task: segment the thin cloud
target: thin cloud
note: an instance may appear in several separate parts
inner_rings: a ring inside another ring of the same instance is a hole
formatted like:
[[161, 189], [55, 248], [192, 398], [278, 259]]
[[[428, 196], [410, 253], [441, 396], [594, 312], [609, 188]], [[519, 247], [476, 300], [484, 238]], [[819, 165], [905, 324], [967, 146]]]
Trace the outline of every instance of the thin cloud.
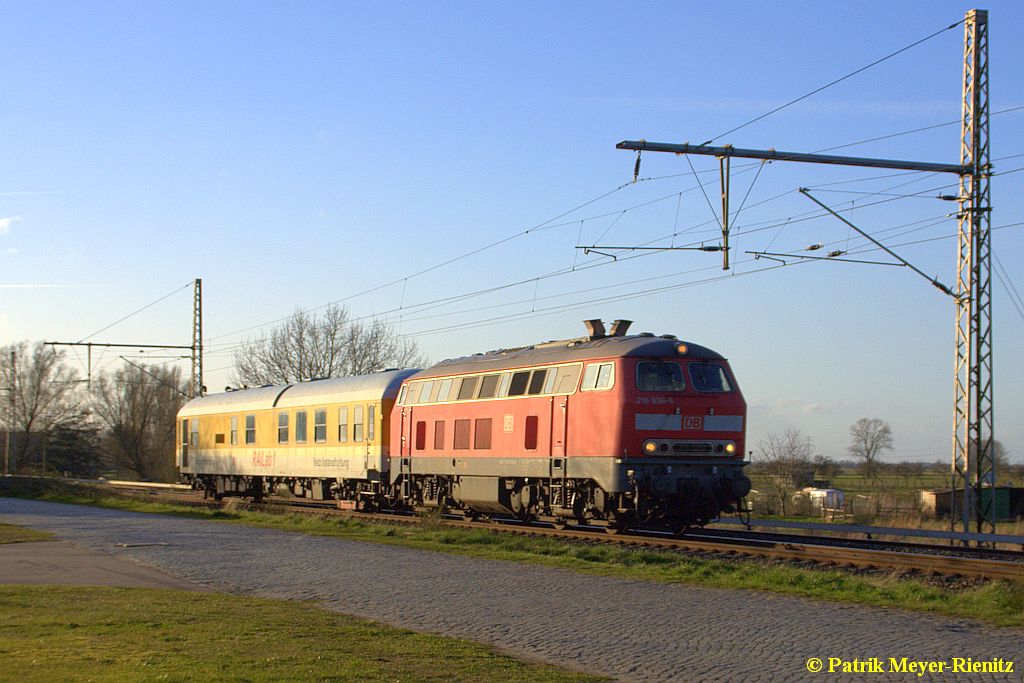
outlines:
[[0, 235], [4, 235], [8, 233], [12, 224], [17, 221], [21, 220], [21, 216], [11, 216], [13, 217], [0, 218]]
[[8, 247], [5, 251], [5, 254], [10, 255], [17, 255], [20, 251], [16, 248], [12, 247]]

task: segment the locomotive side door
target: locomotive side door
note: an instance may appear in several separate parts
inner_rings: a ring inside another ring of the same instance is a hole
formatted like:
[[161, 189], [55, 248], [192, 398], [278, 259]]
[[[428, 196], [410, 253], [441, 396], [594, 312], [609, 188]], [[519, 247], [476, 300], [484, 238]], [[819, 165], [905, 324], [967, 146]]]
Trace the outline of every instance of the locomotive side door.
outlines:
[[551, 398], [551, 418], [550, 423], [551, 427], [550, 444], [550, 454], [552, 458], [564, 458], [566, 454], [567, 420], [568, 404], [569, 396], [555, 396]]

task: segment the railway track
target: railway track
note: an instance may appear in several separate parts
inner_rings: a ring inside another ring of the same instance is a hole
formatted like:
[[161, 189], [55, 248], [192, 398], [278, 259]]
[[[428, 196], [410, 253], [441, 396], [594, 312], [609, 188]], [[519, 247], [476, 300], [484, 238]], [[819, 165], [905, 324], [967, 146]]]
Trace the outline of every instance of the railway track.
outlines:
[[[1024, 552], [827, 537], [764, 533], [711, 529], [694, 530], [680, 537], [648, 532], [607, 535], [602, 528], [572, 527], [561, 530], [538, 524], [532, 525], [508, 521], [469, 521], [447, 516], [442, 522], [454, 528], [479, 529], [530, 536], [559, 538], [581, 542], [715, 554], [724, 557], [754, 557], [797, 562], [824, 567], [857, 567], [928, 575], [932, 574], [1024, 582]], [[380, 523], [420, 524], [424, 519], [411, 514], [371, 514], [339, 509], [332, 503], [290, 499], [271, 499], [262, 503], [245, 503], [248, 509], [273, 512], [301, 512]], [[203, 499], [200, 494], [177, 485], [140, 485], [134, 482], [108, 482], [110, 486], [120, 491], [163, 501], [221, 508], [224, 503]]]

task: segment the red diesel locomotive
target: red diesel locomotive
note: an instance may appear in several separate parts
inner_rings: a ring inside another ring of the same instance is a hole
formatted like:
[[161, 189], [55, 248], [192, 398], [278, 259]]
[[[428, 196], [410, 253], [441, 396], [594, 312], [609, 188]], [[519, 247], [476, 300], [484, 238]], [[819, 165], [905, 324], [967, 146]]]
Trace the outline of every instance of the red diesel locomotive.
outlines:
[[[185, 480], [219, 495], [259, 495], [285, 486], [299, 496], [338, 500], [340, 506], [371, 510], [434, 507], [471, 517], [488, 516], [605, 526], [611, 533], [631, 528], [684, 529], [742, 509], [751, 483], [743, 473], [746, 404], [726, 359], [712, 350], [666, 335], [625, 335], [630, 321], [616, 320], [607, 334], [600, 320], [591, 320], [585, 337], [443, 361], [426, 370], [380, 373], [363, 377], [243, 391], [194, 399], [181, 410], [182, 441], [177, 460]], [[246, 445], [233, 430], [244, 423]], [[307, 423], [315, 427], [309, 439]]]
[[746, 405], [725, 358], [711, 350], [670, 336], [624, 335], [630, 321], [616, 321], [607, 335], [600, 321], [588, 321], [589, 336], [446, 361], [406, 378], [391, 417], [391, 482], [400, 499], [418, 504], [457, 507], [471, 514], [486, 513], [547, 520], [559, 525], [569, 522], [603, 525], [613, 531], [636, 527], [682, 529], [740, 509], [751, 485], [743, 469]]

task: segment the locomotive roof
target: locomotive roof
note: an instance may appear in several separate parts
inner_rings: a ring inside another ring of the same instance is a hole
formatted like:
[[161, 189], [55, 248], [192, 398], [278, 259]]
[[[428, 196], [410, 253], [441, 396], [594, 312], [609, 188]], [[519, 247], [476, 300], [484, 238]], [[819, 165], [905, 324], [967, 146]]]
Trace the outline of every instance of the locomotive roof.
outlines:
[[336, 402], [381, 400], [395, 397], [403, 380], [418, 370], [408, 369], [404, 370], [392, 370], [365, 375], [318, 380], [287, 385], [279, 385], [233, 391], [194, 398], [185, 404], [179, 412], [179, 417], [185, 417], [226, 412], [240, 412], [262, 410], [278, 407], [283, 408]]
[[[594, 339], [585, 338], [558, 342], [552, 342], [514, 349], [500, 350], [442, 361], [416, 375], [416, 379], [468, 373], [492, 371], [532, 366], [614, 357], [666, 357], [707, 360], [726, 360], [723, 356], [705, 347], [668, 336], [660, 337], [648, 334], [625, 336], [610, 336]], [[686, 355], [680, 355], [676, 349], [681, 342], [687, 346]]]

